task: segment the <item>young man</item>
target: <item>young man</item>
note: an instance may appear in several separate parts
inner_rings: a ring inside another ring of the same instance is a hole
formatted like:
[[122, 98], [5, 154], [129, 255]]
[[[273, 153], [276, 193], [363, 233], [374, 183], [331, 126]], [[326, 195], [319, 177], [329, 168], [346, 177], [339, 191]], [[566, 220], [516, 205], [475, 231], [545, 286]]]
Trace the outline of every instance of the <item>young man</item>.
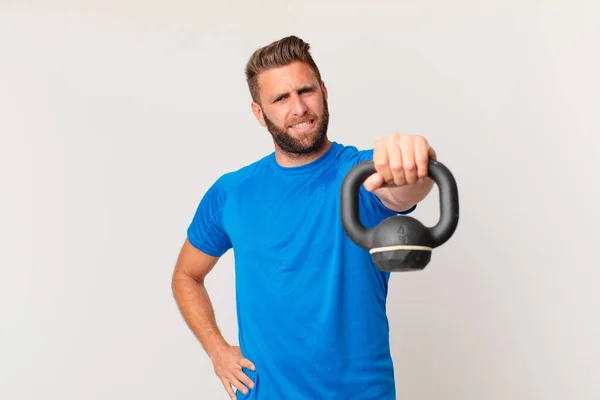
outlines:
[[[327, 89], [305, 42], [291, 35], [257, 50], [248, 61], [246, 73], [252, 100], [252, 110], [257, 119], [272, 135], [275, 151], [263, 158], [238, 170], [221, 175], [204, 195], [193, 217], [175, 267], [172, 284], [175, 299], [187, 324], [201, 343], [231, 399], [305, 400], [330, 399], [395, 400], [394, 370], [390, 352], [386, 302], [389, 274], [376, 269], [368, 252], [351, 241], [343, 230], [340, 219], [340, 187], [345, 174], [359, 162], [372, 158], [377, 171], [360, 188], [361, 221], [368, 228], [395, 214], [410, 212], [431, 190], [433, 183], [427, 176], [428, 158], [436, 155], [423, 137], [393, 133], [376, 140], [373, 150], [361, 150], [329, 140], [327, 134], [329, 116]], [[220, 333], [203, 280], [225, 252], [233, 248], [235, 252], [236, 294], [240, 347], [227, 343]]]

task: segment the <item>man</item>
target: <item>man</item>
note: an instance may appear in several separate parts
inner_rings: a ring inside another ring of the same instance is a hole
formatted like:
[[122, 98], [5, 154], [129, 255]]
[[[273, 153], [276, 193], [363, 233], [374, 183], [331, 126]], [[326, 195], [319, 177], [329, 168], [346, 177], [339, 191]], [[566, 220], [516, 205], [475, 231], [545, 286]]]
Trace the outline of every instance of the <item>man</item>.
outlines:
[[[386, 306], [389, 273], [382, 272], [373, 264], [369, 253], [352, 242], [343, 231], [340, 219], [340, 187], [345, 174], [360, 161], [373, 159], [377, 172], [368, 178], [360, 190], [361, 220], [368, 228], [397, 213], [409, 213], [431, 190], [433, 183], [427, 176], [428, 158], [436, 155], [421, 136], [390, 134], [376, 140], [373, 150], [361, 150], [328, 140], [327, 130], [329, 118], [327, 89], [306, 43], [292, 35], [257, 50], [248, 61], [246, 73], [252, 99], [251, 108], [257, 119], [272, 135], [275, 151], [261, 159], [238, 170], [221, 175], [202, 198], [187, 231], [188, 235], [177, 260], [172, 282], [174, 296], [185, 320], [206, 351], [223, 386], [232, 399], [304, 400], [337, 399], [388, 400], [396, 397]], [[237, 311], [240, 347], [227, 343], [220, 333], [204, 283], [204, 278], [228, 249], [234, 249], [235, 259]]]

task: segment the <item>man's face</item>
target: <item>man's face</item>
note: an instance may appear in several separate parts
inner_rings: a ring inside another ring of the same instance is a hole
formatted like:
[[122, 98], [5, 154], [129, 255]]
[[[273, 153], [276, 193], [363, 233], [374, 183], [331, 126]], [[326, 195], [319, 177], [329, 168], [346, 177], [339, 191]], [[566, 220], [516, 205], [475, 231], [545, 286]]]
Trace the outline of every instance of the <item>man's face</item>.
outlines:
[[295, 154], [306, 154], [316, 152], [324, 145], [328, 128], [329, 114], [327, 100], [327, 92], [324, 85], [319, 85], [316, 77], [308, 64], [297, 62], [284, 67], [270, 70], [262, 73], [259, 78], [260, 96], [262, 107], [252, 104], [255, 114], [263, 126], [267, 127], [277, 145], [284, 151]]

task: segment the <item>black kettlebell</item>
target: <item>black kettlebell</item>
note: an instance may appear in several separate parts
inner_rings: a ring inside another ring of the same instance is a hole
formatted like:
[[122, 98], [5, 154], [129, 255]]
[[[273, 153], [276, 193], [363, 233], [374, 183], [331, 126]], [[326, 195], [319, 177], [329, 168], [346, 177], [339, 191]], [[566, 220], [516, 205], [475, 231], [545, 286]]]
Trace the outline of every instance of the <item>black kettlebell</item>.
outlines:
[[459, 206], [457, 184], [449, 169], [436, 160], [430, 159], [428, 166], [428, 175], [437, 185], [439, 189], [440, 205], [440, 217], [438, 223], [430, 229], [413, 217], [406, 215], [398, 215], [389, 217], [373, 228], [367, 229], [362, 225], [359, 215], [359, 204], [358, 191], [368, 176], [376, 172], [373, 161], [369, 160], [357, 164], [346, 174], [341, 187], [341, 218], [343, 227], [350, 239], [363, 248], [369, 251], [376, 266], [381, 270], [387, 272], [423, 270], [430, 261], [432, 250], [446, 242], [453, 234], [457, 226], [459, 217]]

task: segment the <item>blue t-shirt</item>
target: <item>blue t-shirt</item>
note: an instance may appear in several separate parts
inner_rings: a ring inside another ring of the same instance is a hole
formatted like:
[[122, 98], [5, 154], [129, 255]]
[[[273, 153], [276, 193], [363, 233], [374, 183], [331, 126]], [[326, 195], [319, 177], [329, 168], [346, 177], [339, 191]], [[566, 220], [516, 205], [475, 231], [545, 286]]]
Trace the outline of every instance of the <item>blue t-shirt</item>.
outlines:
[[[207, 254], [219, 257], [232, 248], [234, 253], [239, 343], [243, 355], [255, 364], [257, 371], [243, 370], [256, 384], [247, 396], [238, 391], [237, 399], [295, 400], [338, 399], [385, 400], [395, 399], [394, 372], [389, 343], [389, 327], [386, 312], [386, 299], [390, 274], [379, 270], [373, 263], [370, 254], [349, 239], [342, 228], [340, 217], [340, 187], [345, 174], [357, 163], [372, 158], [373, 150], [360, 150], [333, 141], [331, 148], [320, 158], [306, 165], [295, 167], [282, 167], [276, 161], [274, 153], [236, 171], [224, 174], [211, 186], [201, 201], [187, 232], [190, 243]], [[363, 226], [372, 227], [384, 219], [397, 213], [386, 208], [377, 197], [360, 186], [360, 215]]]

